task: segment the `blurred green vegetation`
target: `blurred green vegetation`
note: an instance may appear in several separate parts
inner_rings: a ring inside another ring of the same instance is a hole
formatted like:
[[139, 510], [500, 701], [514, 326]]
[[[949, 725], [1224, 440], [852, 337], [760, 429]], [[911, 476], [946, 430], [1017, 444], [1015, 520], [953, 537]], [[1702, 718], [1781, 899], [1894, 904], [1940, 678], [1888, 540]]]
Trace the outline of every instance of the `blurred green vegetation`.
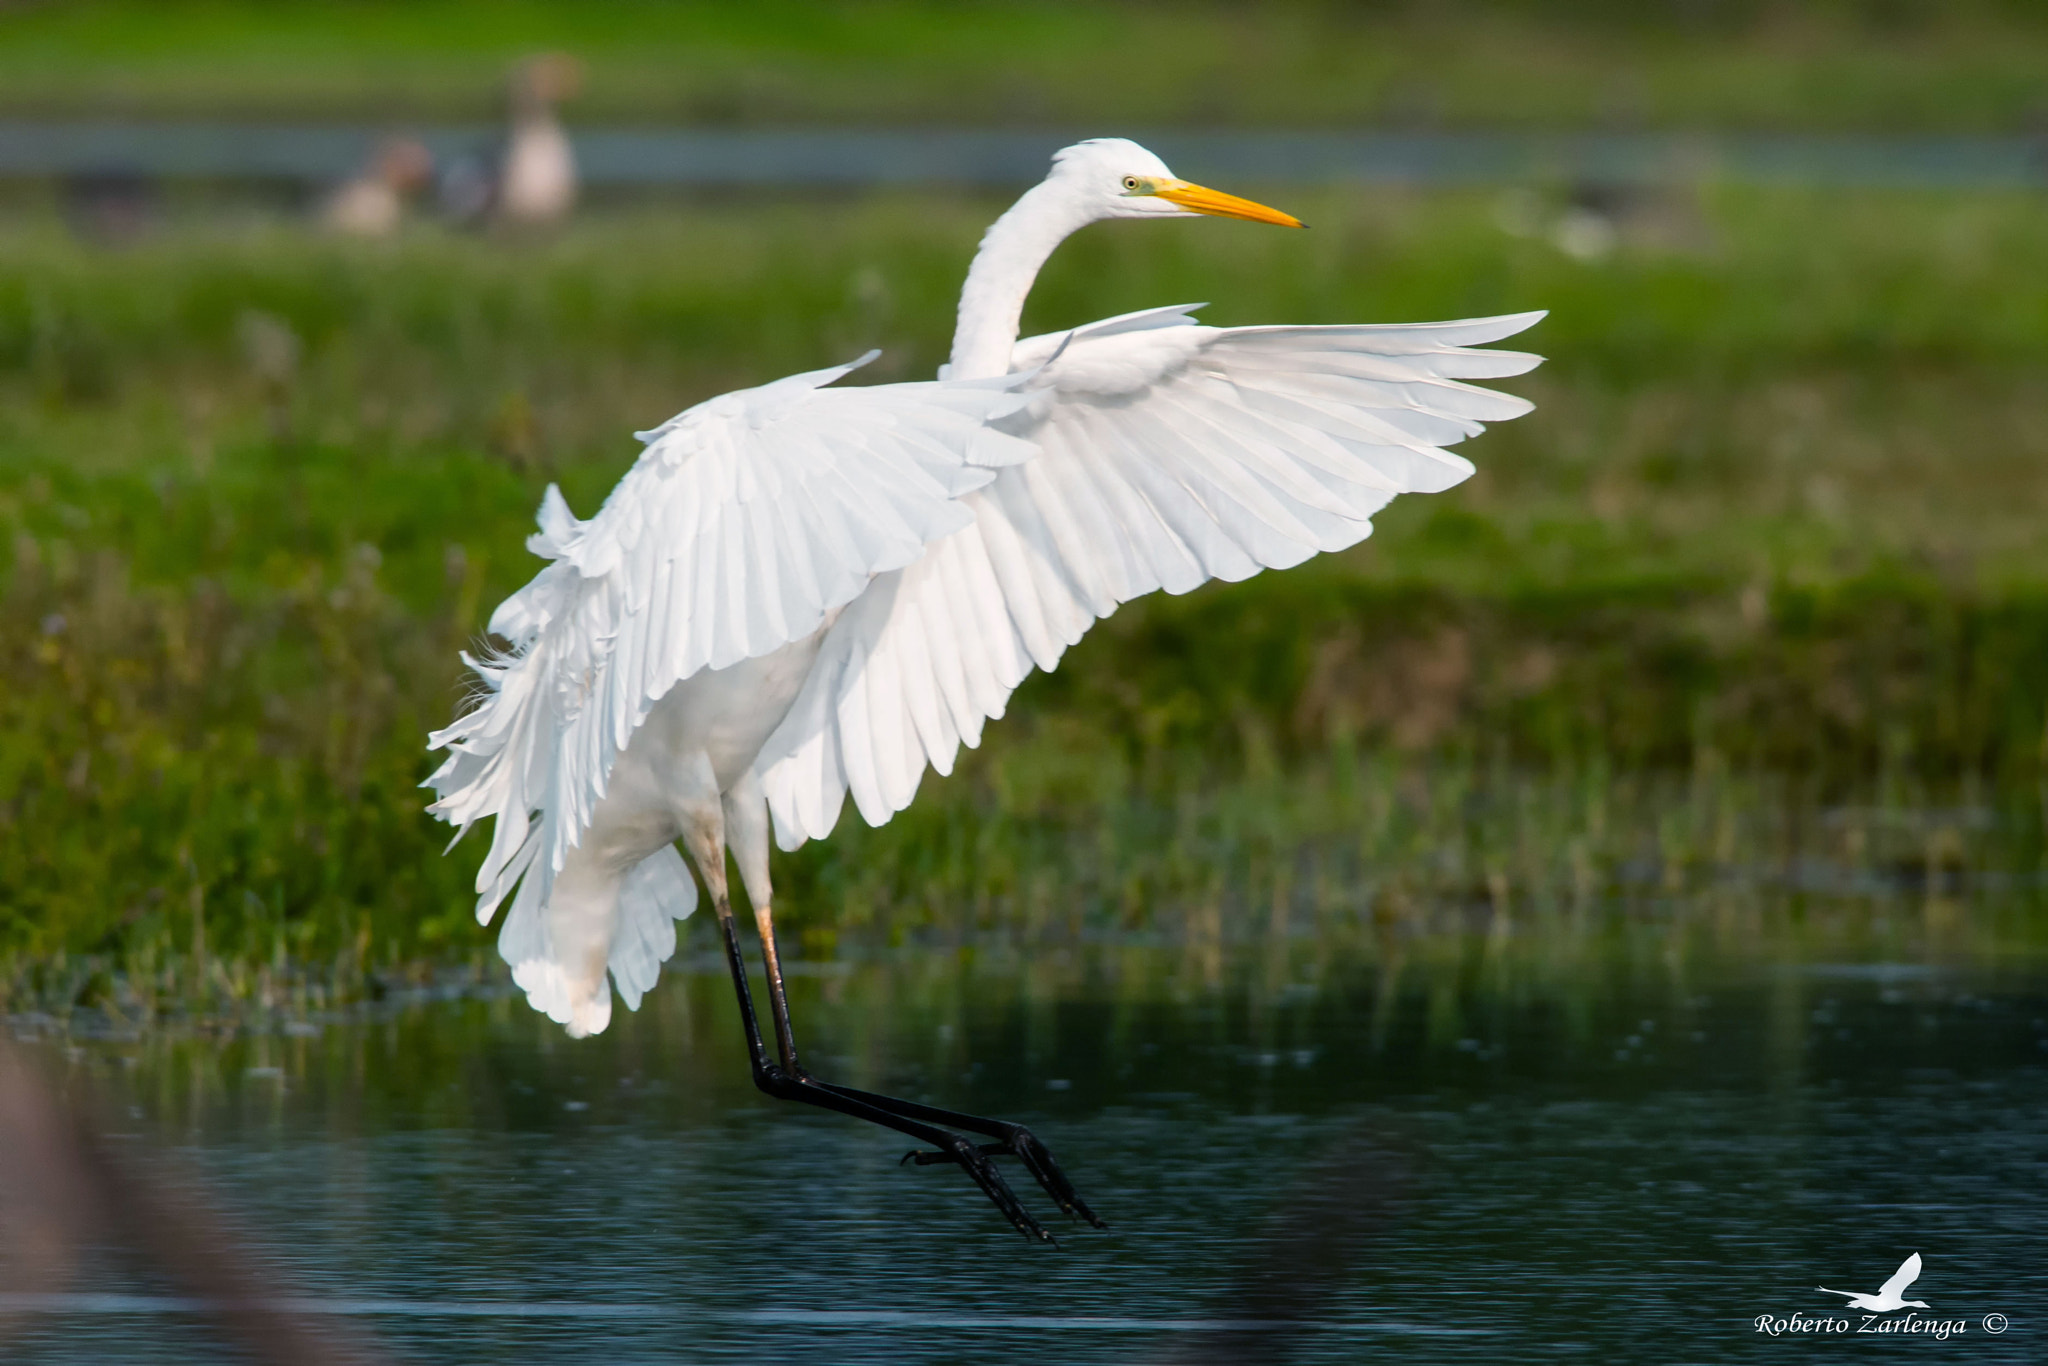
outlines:
[[746, 5], [638, 0], [313, 0], [284, 7], [241, 0], [81, 0], [0, 6], [0, 109], [14, 115], [311, 117], [386, 120], [495, 118], [505, 64], [540, 47], [569, 49], [590, 62], [590, 81], [573, 114], [594, 122], [760, 123], [789, 121], [1074, 125], [1102, 132], [1168, 124], [1451, 126], [1699, 126], [1773, 129], [2028, 132], [2041, 126], [2048, 18], [2027, 0], [1649, 0], [1417, 0], [1170, 4], [1101, 0], [868, 0], [760, 0]]
[[[1842, 877], [1937, 893], [1953, 878], [2039, 869], [2048, 628], [2047, 204], [2034, 197], [1711, 192], [1622, 204], [1614, 254], [1580, 261], [1535, 230], [1557, 207], [1474, 194], [1273, 193], [1317, 225], [1306, 235], [1217, 222], [1091, 228], [1054, 257], [1026, 315], [1033, 331], [1154, 304], [1211, 298], [1211, 322], [1409, 320], [1552, 308], [1526, 342], [1552, 359], [1515, 387], [1541, 406], [1468, 447], [1482, 473], [1450, 494], [1397, 501], [1364, 547], [1285, 573], [1129, 606], [1022, 691], [981, 752], [881, 832], [846, 817], [834, 839], [779, 861], [785, 916], [815, 954], [842, 931], [1223, 934], [1246, 907], [1333, 907], [1368, 921], [1423, 903], [1500, 911], [1598, 905], [1619, 887], [1708, 888], [1824, 862]], [[0, 955], [0, 992], [20, 1000], [219, 1000], [361, 991], [374, 973], [489, 951], [468, 913], [474, 854], [422, 814], [423, 736], [461, 702], [456, 652], [535, 564], [521, 546], [548, 479], [587, 514], [632, 459], [630, 433], [712, 393], [888, 346], [870, 379], [927, 375], [943, 354], [959, 275], [996, 202], [896, 195], [826, 202], [713, 202], [590, 215], [552, 239], [461, 237], [425, 227], [387, 243], [336, 243], [274, 220], [189, 223], [118, 253], [87, 248], [36, 218], [0, 224]]]

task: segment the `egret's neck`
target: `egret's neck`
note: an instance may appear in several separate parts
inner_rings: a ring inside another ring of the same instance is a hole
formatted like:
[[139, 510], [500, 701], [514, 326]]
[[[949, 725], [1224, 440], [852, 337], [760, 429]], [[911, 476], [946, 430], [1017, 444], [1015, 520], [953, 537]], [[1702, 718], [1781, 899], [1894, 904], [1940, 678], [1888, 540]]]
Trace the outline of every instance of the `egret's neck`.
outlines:
[[1091, 220], [1056, 185], [1046, 182], [1027, 192], [987, 230], [970, 268], [962, 292], [950, 361], [952, 379], [983, 378], [1007, 374], [1024, 303], [1040, 268], [1060, 241]]

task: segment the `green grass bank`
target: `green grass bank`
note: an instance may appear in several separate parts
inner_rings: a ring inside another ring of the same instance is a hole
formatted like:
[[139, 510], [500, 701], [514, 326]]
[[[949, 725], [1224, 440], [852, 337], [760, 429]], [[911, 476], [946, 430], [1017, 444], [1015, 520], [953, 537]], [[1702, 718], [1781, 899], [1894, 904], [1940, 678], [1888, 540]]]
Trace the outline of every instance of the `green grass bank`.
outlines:
[[2038, 132], [2048, 21], [2025, 0], [1732, 0], [1717, 4], [1637, 4], [1614, 0], [1275, 0], [1173, 4], [1142, 0], [762, 0], [741, 6], [709, 0], [309, 0], [285, 7], [235, 0], [80, 0], [0, 6], [0, 114], [19, 116], [392, 120], [495, 119], [507, 64], [538, 49], [566, 49], [587, 61], [590, 77], [570, 116], [593, 123], [1018, 125], [1121, 131], [1156, 126], [1669, 127], [1769, 130], [2014, 133]]
[[[1953, 878], [2039, 870], [2048, 632], [2048, 390], [2048, 205], [2033, 197], [1712, 192], [1634, 206], [1613, 255], [1585, 262], [1507, 230], [1490, 194], [1274, 194], [1317, 225], [1305, 235], [1232, 224], [1107, 225], [1062, 248], [1030, 304], [1032, 331], [1155, 304], [1209, 298], [1212, 322], [1410, 320], [1550, 307], [1528, 344], [1551, 360], [1515, 386], [1540, 408], [1468, 446], [1482, 473], [1451, 494], [1398, 501], [1364, 547], [1299, 569], [1126, 608], [1020, 694], [982, 752], [882, 832], [846, 817], [834, 840], [781, 861], [787, 916], [815, 953], [841, 933], [1219, 933], [1278, 904], [1373, 922], [1406, 906], [1580, 907], [1785, 872], [1818, 857], [1858, 886], [1941, 894]], [[472, 855], [421, 813], [422, 737], [460, 704], [458, 651], [535, 564], [521, 546], [546, 481], [587, 514], [634, 455], [629, 433], [718, 391], [888, 347], [872, 378], [922, 376], [941, 359], [960, 273], [994, 202], [918, 196], [681, 204], [592, 215], [550, 240], [475, 239], [424, 229], [387, 244], [330, 243], [273, 219], [191, 222], [120, 253], [92, 251], [35, 216], [0, 223], [0, 989], [16, 1000], [163, 1000], [361, 988], [369, 973], [488, 951], [468, 912]]]

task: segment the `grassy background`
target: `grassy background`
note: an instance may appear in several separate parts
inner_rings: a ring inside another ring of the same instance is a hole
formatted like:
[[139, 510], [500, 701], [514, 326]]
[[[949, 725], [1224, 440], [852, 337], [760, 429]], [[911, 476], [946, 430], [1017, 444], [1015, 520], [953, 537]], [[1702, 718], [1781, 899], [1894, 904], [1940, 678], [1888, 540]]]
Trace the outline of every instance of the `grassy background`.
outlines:
[[[1291, 572], [1128, 607], [1022, 692], [984, 751], [883, 832], [848, 817], [833, 841], [780, 861], [787, 916], [815, 953], [841, 929], [1203, 930], [1281, 905], [1397, 916], [1413, 904], [1586, 906], [1624, 885], [1686, 887], [1825, 857], [1851, 875], [1932, 891], [1962, 869], [2039, 867], [2048, 568], [2038, 529], [2048, 494], [2048, 206], [2034, 197], [1720, 192], [1633, 205], [1616, 255], [1588, 263], [1501, 228], [1493, 195], [1273, 192], [1318, 225], [1309, 235], [1224, 223], [1100, 226], [1062, 248], [1030, 303], [1029, 329], [1204, 297], [1213, 322], [1438, 318], [1547, 306], [1555, 313], [1528, 340], [1550, 363], [1514, 386], [1541, 406], [1469, 447], [1483, 472], [1451, 494], [1397, 502], [1366, 546]], [[460, 237], [424, 227], [386, 244], [331, 243], [277, 220], [193, 221], [109, 255], [30, 215], [0, 225], [0, 928], [0, 989], [22, 999], [96, 999], [121, 975], [138, 1000], [265, 994], [309, 970], [337, 991], [378, 969], [486, 951], [466, 911], [473, 850], [440, 857], [445, 830], [421, 815], [422, 738], [460, 698], [455, 652], [535, 564], [520, 547], [548, 479], [588, 513], [634, 455], [628, 433], [714, 392], [887, 345], [871, 379], [926, 375], [942, 356], [960, 271], [995, 202], [909, 195], [817, 203], [725, 202], [593, 214], [548, 241]]]
[[1105, 0], [869, 0], [759, 0], [745, 5], [706, 0], [308, 0], [285, 7], [244, 0], [19, 0], [0, 6], [0, 111], [15, 115], [312, 117], [383, 121], [495, 117], [504, 65], [534, 48], [565, 47], [589, 61], [591, 79], [573, 114], [587, 121], [998, 123], [1123, 129], [1164, 124], [1459, 126], [1545, 125], [1992, 132], [2038, 132], [2048, 108], [2039, 74], [2048, 62], [2048, 17], [2026, 0], [1352, 0], [1266, 0], [1262, 3], [1110, 3]]

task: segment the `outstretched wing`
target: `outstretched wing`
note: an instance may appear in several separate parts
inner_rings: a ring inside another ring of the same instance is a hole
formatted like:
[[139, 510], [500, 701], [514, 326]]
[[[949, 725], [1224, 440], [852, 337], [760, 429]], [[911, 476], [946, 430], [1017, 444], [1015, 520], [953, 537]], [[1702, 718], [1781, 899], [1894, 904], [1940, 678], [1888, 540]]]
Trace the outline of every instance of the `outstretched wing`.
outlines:
[[510, 654], [470, 662], [484, 684], [481, 704], [429, 740], [451, 755], [429, 782], [440, 797], [429, 809], [465, 829], [483, 816], [496, 816], [492, 847], [477, 881], [481, 920], [536, 862], [549, 879], [588, 824], [617, 757], [656, 700], [693, 673], [761, 655], [813, 633], [875, 578], [916, 561], [927, 544], [972, 522], [958, 499], [1034, 448], [987, 425], [1025, 402], [1014, 380], [902, 384], [834, 390], [822, 388], [855, 367], [843, 365], [707, 401], [641, 437], [647, 447], [595, 517], [579, 522], [551, 486], [528, 548], [554, 562], [495, 612], [489, 629], [513, 643]]
[[1182, 594], [1211, 579], [1235, 580], [1357, 543], [1371, 532], [1370, 517], [1398, 493], [1440, 491], [1466, 478], [1473, 466], [1442, 448], [1531, 409], [1529, 402], [1462, 382], [1522, 373], [1540, 363], [1532, 354], [1471, 349], [1530, 327], [1542, 313], [1446, 323], [1382, 326], [1208, 328], [1177, 307], [1111, 319], [1075, 333], [1019, 342], [1012, 365], [1030, 375], [1030, 405], [997, 425], [1037, 443], [1040, 452], [962, 500], [974, 524], [954, 533], [847, 611], [827, 635], [817, 668], [757, 763], [784, 849], [829, 832], [849, 791], [867, 821], [878, 825], [910, 802], [926, 764], [947, 774], [960, 743], [972, 744], [1033, 666], [1049, 670], [1089, 626], [1124, 602], [1158, 589]]
[[1896, 1299], [1919, 1278], [1922, 1270], [1921, 1256], [1916, 1252], [1908, 1257], [1894, 1274], [1879, 1290], [1879, 1299]]

